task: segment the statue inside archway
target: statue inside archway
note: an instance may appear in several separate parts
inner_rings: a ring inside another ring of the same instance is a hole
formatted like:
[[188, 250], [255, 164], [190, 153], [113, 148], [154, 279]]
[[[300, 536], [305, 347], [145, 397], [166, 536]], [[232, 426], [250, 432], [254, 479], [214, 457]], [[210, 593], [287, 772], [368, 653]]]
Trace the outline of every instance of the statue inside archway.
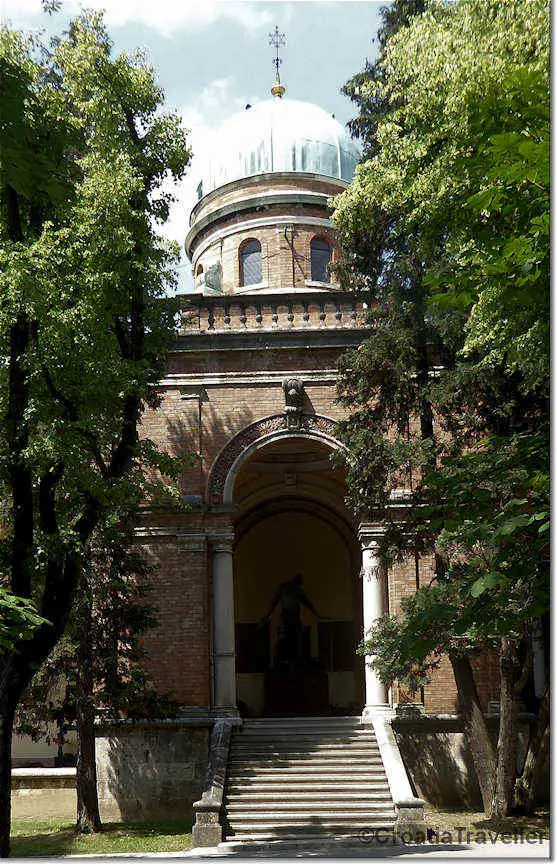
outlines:
[[320, 615], [313, 604], [307, 596], [302, 586], [303, 580], [302, 575], [298, 573], [290, 580], [280, 583], [274, 596], [268, 612], [261, 621], [261, 625], [268, 621], [276, 607], [280, 604], [281, 610], [275, 652], [275, 667], [281, 667], [298, 668], [310, 659], [304, 656], [303, 635], [304, 631], [301, 616], [301, 606], [305, 607], [319, 619], [327, 618]]

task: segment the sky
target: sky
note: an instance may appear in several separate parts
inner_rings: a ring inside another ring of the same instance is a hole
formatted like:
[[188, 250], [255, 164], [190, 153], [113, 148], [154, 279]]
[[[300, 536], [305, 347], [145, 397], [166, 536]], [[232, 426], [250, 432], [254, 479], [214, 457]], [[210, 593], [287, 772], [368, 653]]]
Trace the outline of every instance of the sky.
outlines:
[[[49, 35], [62, 32], [70, 18], [83, 7], [105, 9], [105, 19], [116, 53], [144, 48], [166, 94], [166, 106], [179, 113], [189, 131], [194, 156], [186, 177], [173, 190], [177, 198], [163, 232], [183, 247], [189, 212], [195, 201], [196, 163], [211, 140], [211, 135], [224, 120], [250, 103], [269, 98], [274, 76], [273, 53], [268, 37], [276, 25], [285, 33], [286, 45], [281, 48], [281, 78], [287, 89], [285, 97], [317, 103], [344, 124], [354, 115], [354, 107], [340, 91], [344, 82], [364, 67], [366, 58], [373, 59], [376, 49], [374, 38], [379, 24], [379, 8], [386, 0], [331, 0], [307, 0], [266, 2], [262, 0], [119, 0], [62, 0], [61, 11], [51, 17], [42, 13], [40, 0], [0, 0], [1, 22], [32, 30], [42, 29]], [[192, 290], [190, 265], [183, 253], [179, 268], [179, 291]]]

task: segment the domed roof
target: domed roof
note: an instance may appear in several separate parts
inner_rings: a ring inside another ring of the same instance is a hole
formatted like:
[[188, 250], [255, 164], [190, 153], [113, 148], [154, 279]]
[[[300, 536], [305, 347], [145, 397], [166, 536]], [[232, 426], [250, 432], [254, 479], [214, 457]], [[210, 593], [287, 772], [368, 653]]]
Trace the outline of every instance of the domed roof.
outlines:
[[360, 155], [357, 147], [345, 129], [333, 116], [314, 104], [285, 98], [275, 98], [257, 103], [234, 115], [223, 124], [215, 136], [214, 143], [207, 156], [199, 190], [199, 197], [229, 182], [251, 176], [271, 172], [294, 172], [319, 174], [350, 182]]

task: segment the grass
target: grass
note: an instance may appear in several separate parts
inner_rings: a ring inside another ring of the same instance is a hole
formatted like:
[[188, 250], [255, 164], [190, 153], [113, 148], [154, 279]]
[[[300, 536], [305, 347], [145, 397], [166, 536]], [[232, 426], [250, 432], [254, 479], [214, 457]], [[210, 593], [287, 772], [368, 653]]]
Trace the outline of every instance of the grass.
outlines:
[[[51, 818], [47, 820], [13, 820], [12, 827], [11, 856], [16, 857], [54, 857], [72, 854], [137, 853], [186, 851], [192, 847], [191, 824], [184, 821], [112, 822], [103, 824], [101, 832], [89, 836], [75, 834], [75, 823], [66, 819]], [[471, 832], [471, 840], [477, 840], [476, 833], [505, 833], [516, 834], [532, 832], [541, 833], [545, 839], [549, 839], [549, 811], [540, 808], [533, 817], [510, 817], [502, 821], [486, 820], [483, 813], [466, 810], [458, 811], [439, 810], [426, 806], [426, 825], [441, 835], [447, 832], [451, 834], [453, 843], [458, 843], [458, 829]]]
[[57, 819], [47, 820], [16, 820], [12, 822], [11, 857], [58, 856], [73, 854], [137, 853], [183, 851], [192, 847], [191, 824], [184, 821], [112, 822], [103, 824], [101, 832], [91, 835], [75, 835], [75, 822]]
[[496, 833], [500, 835], [504, 833], [520, 836], [521, 832], [525, 836], [529, 833], [540, 833], [544, 839], [549, 839], [549, 809], [539, 808], [533, 816], [510, 816], [501, 820], [487, 820], [484, 813], [467, 810], [452, 811], [435, 809], [426, 805], [425, 812], [426, 825], [432, 829], [440, 835], [444, 832], [452, 833], [453, 840], [457, 840], [457, 828], [462, 827], [472, 833], [472, 841], [478, 833]]

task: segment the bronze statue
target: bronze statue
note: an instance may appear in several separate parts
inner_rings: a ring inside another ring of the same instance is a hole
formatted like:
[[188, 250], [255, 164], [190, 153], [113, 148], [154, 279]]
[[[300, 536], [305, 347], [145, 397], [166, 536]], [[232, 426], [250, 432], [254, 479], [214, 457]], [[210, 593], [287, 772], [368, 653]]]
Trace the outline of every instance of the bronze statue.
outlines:
[[266, 615], [262, 620], [262, 624], [268, 621], [275, 608], [280, 602], [281, 610], [275, 656], [275, 666], [298, 666], [305, 661], [303, 647], [303, 626], [300, 613], [302, 604], [319, 619], [323, 619], [307, 596], [302, 586], [303, 579], [301, 574], [296, 574], [293, 579], [280, 583]]

